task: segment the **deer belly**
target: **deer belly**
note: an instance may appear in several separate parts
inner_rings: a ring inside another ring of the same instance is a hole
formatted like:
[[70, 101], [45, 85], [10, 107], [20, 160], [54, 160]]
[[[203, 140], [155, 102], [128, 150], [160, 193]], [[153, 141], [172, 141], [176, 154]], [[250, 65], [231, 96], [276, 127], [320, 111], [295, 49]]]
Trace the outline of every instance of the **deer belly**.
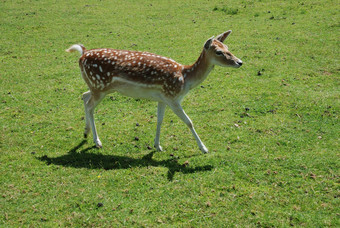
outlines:
[[118, 92], [124, 95], [135, 98], [140, 98], [147, 99], [155, 101], [161, 101], [161, 94], [162, 86], [157, 84], [146, 84], [138, 82], [131, 81], [116, 77], [113, 81], [111, 87], [113, 90]]

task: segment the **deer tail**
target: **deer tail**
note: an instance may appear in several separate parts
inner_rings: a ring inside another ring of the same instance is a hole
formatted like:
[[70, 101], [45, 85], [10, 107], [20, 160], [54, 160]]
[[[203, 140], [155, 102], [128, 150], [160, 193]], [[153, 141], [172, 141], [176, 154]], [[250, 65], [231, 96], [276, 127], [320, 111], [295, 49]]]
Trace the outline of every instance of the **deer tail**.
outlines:
[[71, 47], [66, 50], [66, 52], [70, 52], [69, 53], [77, 51], [82, 55], [83, 55], [86, 50], [86, 48], [81, 44], [74, 44], [76, 45], [72, 45]]

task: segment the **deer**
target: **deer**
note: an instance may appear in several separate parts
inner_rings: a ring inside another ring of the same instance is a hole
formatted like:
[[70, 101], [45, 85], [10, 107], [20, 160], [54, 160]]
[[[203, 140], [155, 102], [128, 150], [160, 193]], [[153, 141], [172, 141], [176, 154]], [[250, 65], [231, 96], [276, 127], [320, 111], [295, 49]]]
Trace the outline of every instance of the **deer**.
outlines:
[[106, 48], [87, 50], [83, 45], [79, 44], [72, 45], [66, 52], [79, 52], [81, 56], [79, 60], [79, 64], [81, 75], [90, 90], [82, 94], [82, 99], [84, 104], [85, 114], [85, 127], [84, 136], [86, 139], [92, 128], [93, 140], [97, 148], [102, 148], [102, 144], [98, 136], [94, 119], [94, 110], [107, 94], [118, 92], [129, 97], [141, 99], [146, 99], [158, 102], [157, 111], [157, 122], [156, 135], [154, 141], [154, 146], [157, 151], [164, 151], [160, 144], [160, 137], [161, 127], [166, 108], [168, 107], [187, 125], [196, 141], [199, 148], [203, 153], [208, 153], [208, 149], [203, 143], [197, 133], [191, 120], [183, 109], [181, 104], [183, 99], [191, 89], [195, 88], [205, 80], [215, 65], [226, 67], [231, 67], [238, 68], [242, 66], [243, 62], [229, 51], [228, 47], [223, 42], [233, 31], [229, 30], [215, 37], [214, 36], [208, 39], [204, 44], [203, 49], [198, 59], [191, 65], [183, 65], [170, 58], [147, 52], [121, 50]]

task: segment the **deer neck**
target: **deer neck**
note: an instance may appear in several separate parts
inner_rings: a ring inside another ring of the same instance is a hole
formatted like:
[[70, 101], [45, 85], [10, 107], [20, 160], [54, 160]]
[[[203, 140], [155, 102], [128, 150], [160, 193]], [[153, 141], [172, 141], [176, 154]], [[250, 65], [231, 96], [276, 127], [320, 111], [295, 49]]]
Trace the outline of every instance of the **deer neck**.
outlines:
[[200, 84], [206, 79], [210, 72], [214, 67], [215, 66], [209, 62], [206, 56], [204, 49], [201, 54], [194, 64], [190, 65], [184, 66], [183, 73], [185, 80], [186, 87], [190, 90], [191, 89], [196, 87]]

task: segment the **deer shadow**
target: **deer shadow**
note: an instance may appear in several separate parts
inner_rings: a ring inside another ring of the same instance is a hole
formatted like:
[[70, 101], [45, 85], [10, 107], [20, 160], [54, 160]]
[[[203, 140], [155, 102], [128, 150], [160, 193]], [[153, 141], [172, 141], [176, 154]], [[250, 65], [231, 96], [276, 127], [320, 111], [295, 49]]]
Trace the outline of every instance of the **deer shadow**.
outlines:
[[194, 167], [194, 168], [188, 166], [188, 164], [179, 164], [177, 158], [172, 158], [160, 161], [155, 160], [152, 158], [155, 152], [153, 151], [146, 155], [141, 158], [133, 158], [125, 156], [109, 155], [105, 155], [98, 153], [90, 152], [97, 147], [93, 146], [82, 149], [81, 148], [85, 143], [86, 145], [86, 140], [84, 140], [73, 148], [66, 154], [58, 157], [49, 157], [46, 155], [36, 158], [39, 160], [44, 162], [48, 165], [52, 164], [60, 166], [69, 167], [79, 168], [96, 169], [113, 170], [118, 169], [126, 169], [134, 167], [146, 167], [150, 166], [159, 167], [163, 167], [168, 168], [167, 177], [169, 181], [172, 181], [174, 176], [176, 172], [187, 173], [193, 173], [212, 170], [213, 166], [210, 165]]

